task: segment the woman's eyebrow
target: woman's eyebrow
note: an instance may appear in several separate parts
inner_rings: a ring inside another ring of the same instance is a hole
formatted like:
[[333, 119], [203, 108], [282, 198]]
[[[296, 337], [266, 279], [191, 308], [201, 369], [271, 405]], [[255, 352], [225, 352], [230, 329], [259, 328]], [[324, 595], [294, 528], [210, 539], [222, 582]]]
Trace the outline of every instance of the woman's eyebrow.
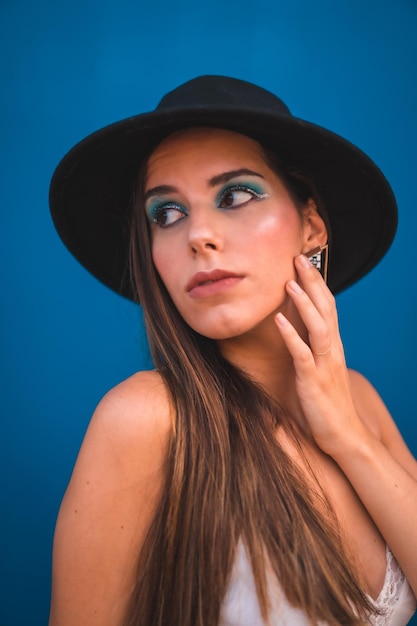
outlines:
[[220, 184], [225, 183], [236, 177], [244, 175], [254, 176], [264, 178], [264, 176], [259, 173], [246, 168], [241, 168], [241, 169], [229, 171], [215, 176], [211, 178], [208, 182], [209, 182], [209, 186], [214, 187]]
[[[241, 169], [224, 172], [209, 179], [208, 184], [211, 188], [227, 182], [236, 177], [244, 175], [254, 176], [264, 178], [264, 176], [257, 172], [246, 168], [241, 168]], [[178, 190], [175, 186], [167, 185], [159, 185], [146, 191], [144, 195], [144, 201], [148, 200], [151, 196], [166, 195], [172, 193], [178, 192]]]
[[149, 198], [153, 196], [164, 195], [177, 192], [178, 190], [175, 186], [167, 185], [161, 185], [150, 189], [144, 193], [144, 199], [145, 201], [149, 199]]

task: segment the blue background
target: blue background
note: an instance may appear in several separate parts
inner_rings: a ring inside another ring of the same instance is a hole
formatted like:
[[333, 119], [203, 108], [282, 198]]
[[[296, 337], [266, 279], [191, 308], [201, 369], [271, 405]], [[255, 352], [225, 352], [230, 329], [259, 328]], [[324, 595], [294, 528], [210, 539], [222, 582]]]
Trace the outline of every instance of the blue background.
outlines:
[[195, 75], [210, 73], [226, 74], [256, 82], [280, 95], [296, 115], [328, 127], [356, 143], [376, 161], [391, 182], [399, 202], [400, 220], [397, 238], [386, 258], [370, 275], [338, 298], [341, 326], [349, 365], [362, 371], [380, 391], [415, 455], [417, 450], [415, 353], [417, 349], [415, 258], [417, 223], [416, 199], [417, 93], [417, 5], [415, 0], [315, 0], [255, 0], [214, 0], [197, 4], [189, 0], [141, 2], [130, 0], [74, 0], [70, 2], [0, 0], [0, 135], [1, 183], [0, 187], [1, 363], [1, 445], [0, 626], [45, 626], [48, 616], [52, 535], [58, 507], [92, 411], [103, 394], [120, 380], [149, 364], [140, 311], [89, 276], [67, 252], [54, 231], [48, 211], [48, 184], [54, 167], [66, 151], [87, 133], [115, 120], [153, 108], [163, 93]]

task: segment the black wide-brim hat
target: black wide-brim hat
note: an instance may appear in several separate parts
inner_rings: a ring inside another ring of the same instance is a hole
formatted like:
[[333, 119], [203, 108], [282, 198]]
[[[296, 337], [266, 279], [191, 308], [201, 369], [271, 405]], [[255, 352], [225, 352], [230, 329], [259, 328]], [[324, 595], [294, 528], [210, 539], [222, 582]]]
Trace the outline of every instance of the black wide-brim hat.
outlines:
[[131, 197], [141, 162], [162, 139], [174, 131], [191, 126], [204, 126], [228, 129], [250, 136], [277, 153], [284, 163], [307, 171], [312, 175], [328, 211], [332, 234], [332, 242], [329, 258], [328, 284], [333, 293], [340, 292], [361, 278], [377, 264], [391, 245], [397, 227], [397, 207], [391, 188], [378, 167], [361, 150], [331, 131], [292, 116], [286, 105], [272, 93], [248, 82], [221, 76], [204, 76], [193, 79], [168, 93], [153, 112], [137, 115], [106, 127], [90, 135], [75, 146], [60, 162], [53, 175], [50, 191], [50, 206], [55, 226], [64, 243], [81, 264], [106, 285], [127, 298], [133, 298], [128, 272], [129, 228]]

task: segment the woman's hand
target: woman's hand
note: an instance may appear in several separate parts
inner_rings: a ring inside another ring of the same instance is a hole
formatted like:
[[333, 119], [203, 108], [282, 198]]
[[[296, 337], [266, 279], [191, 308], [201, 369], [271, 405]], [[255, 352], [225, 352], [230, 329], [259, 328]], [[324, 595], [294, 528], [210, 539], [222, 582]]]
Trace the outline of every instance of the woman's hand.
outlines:
[[348, 479], [401, 566], [417, 597], [417, 463], [407, 448], [387, 409], [372, 386], [358, 374], [349, 378], [340, 337], [334, 298], [319, 273], [303, 255], [294, 259], [300, 283], [288, 281], [287, 292], [295, 306], [308, 333], [308, 338], [305, 342], [293, 325], [279, 312], [276, 317], [277, 326], [293, 360], [296, 376], [296, 388], [305, 418], [317, 445], [335, 460]]
[[335, 300], [320, 274], [304, 255], [295, 258], [295, 265], [299, 278], [299, 282], [289, 281], [286, 286], [288, 294], [295, 306], [308, 333], [308, 342], [304, 341], [294, 327], [281, 312], [277, 314], [276, 321], [282, 337], [293, 359], [296, 375], [296, 388], [303, 412], [314, 439], [319, 447], [329, 455], [336, 457], [342, 447], [345, 452], [350, 441], [354, 447], [357, 439], [371, 434], [358, 415], [353, 402], [342, 343], [340, 338]]

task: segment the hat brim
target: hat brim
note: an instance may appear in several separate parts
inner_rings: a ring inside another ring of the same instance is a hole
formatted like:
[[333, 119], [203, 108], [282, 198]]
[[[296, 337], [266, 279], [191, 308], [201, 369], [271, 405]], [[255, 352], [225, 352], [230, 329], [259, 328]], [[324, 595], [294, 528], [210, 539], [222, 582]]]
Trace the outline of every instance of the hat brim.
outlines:
[[286, 164], [306, 170], [313, 176], [328, 211], [332, 232], [332, 243], [329, 259], [328, 285], [335, 295], [359, 280], [377, 264], [391, 245], [397, 226], [397, 209], [395, 199], [389, 184], [375, 163], [353, 144], [328, 130], [291, 116], [273, 113], [260, 116], [258, 111], [233, 107], [193, 107], [166, 111], [162, 110], [129, 118], [95, 132], [76, 145], [60, 162], [53, 176], [50, 191], [50, 207], [55, 226], [64, 243], [81, 264], [102, 282], [123, 296], [133, 299], [128, 273], [129, 211], [131, 196], [141, 161], [160, 140], [176, 130], [192, 126], [205, 126], [229, 129], [252, 137], [278, 154]]

